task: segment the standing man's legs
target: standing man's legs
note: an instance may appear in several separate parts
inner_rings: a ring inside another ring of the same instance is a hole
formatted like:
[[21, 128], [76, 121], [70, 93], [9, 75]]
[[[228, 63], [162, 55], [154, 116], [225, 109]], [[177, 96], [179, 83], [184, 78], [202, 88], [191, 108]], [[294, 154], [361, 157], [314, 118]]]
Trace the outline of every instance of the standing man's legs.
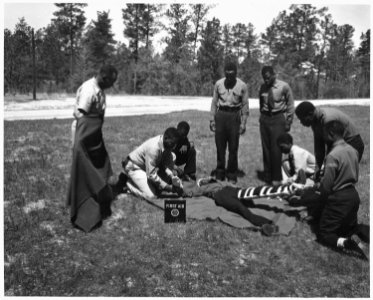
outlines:
[[272, 182], [275, 181], [279, 183], [282, 181], [282, 174], [281, 170], [282, 164], [282, 154], [280, 148], [277, 143], [278, 137], [286, 132], [285, 127], [285, 118], [282, 113], [271, 117], [270, 124], [269, 128], [271, 133], [270, 136], [270, 151], [271, 173], [271, 178]]
[[227, 170], [227, 176], [228, 180], [237, 181], [238, 159], [239, 139], [240, 135], [239, 131], [240, 125], [240, 112], [235, 113], [230, 113], [228, 127], [229, 125], [228, 136], [228, 150], [229, 152]]
[[265, 181], [269, 183], [272, 181], [271, 174], [271, 167], [270, 146], [270, 136], [271, 134], [269, 124], [269, 117], [262, 115], [260, 117], [260, 132], [262, 148], [263, 160], [263, 166]]
[[219, 180], [224, 180], [225, 178], [225, 156], [227, 145], [228, 140], [228, 136], [226, 128], [227, 119], [226, 112], [217, 111], [215, 118], [216, 122], [215, 140], [217, 152], [217, 157], [216, 178]]

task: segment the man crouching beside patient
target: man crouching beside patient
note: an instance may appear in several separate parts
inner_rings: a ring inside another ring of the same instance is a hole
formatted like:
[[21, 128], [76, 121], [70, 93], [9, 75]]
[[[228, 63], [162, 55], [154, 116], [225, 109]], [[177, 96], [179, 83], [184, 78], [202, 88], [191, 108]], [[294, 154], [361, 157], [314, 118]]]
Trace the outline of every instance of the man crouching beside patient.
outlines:
[[182, 185], [181, 180], [170, 171], [173, 170], [175, 156], [172, 152], [179, 140], [179, 134], [176, 128], [170, 127], [165, 130], [164, 135], [159, 135], [149, 139], [132, 151], [125, 160], [122, 161], [124, 172], [127, 177], [127, 186], [131, 193], [137, 196], [147, 199], [155, 198], [163, 192], [168, 192], [182, 194]]

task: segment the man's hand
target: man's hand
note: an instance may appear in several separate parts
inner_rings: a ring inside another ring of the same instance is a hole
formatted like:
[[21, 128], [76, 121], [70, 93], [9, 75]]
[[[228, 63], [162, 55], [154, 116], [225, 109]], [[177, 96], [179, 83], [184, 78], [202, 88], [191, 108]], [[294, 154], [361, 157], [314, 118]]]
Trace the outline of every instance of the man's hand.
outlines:
[[285, 131], [288, 132], [289, 132], [291, 128], [291, 124], [290, 123], [286, 123], [285, 126]]
[[213, 132], [215, 132], [216, 128], [215, 120], [210, 120], [210, 130]]
[[182, 154], [187, 152], [187, 145], [183, 145], [180, 149], [181, 150], [179, 150], [181, 154], [182, 152]]
[[243, 124], [241, 123], [239, 131], [240, 135], [244, 134], [246, 131], [246, 124]]
[[180, 197], [181, 197], [185, 194], [183, 188], [181, 187], [172, 186], [172, 192], [175, 193]]
[[314, 176], [313, 174], [313, 179], [315, 182], [319, 182], [320, 180], [321, 175], [321, 171], [319, 167], [317, 165], [315, 168]]
[[183, 188], [182, 180], [179, 177], [175, 176], [173, 177], [172, 178], [172, 186], [175, 187], [179, 188]]

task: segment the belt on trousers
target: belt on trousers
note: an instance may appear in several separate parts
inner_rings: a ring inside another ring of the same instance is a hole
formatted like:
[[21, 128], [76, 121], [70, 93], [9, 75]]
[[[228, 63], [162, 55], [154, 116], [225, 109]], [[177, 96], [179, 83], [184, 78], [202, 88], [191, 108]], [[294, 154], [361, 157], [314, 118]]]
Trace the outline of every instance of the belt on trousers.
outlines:
[[231, 112], [237, 112], [241, 110], [241, 107], [237, 107], [223, 106], [219, 106], [218, 110], [220, 111]]
[[261, 111], [261, 114], [271, 117], [282, 113], [284, 112], [282, 111], [271, 112], [267, 111]]

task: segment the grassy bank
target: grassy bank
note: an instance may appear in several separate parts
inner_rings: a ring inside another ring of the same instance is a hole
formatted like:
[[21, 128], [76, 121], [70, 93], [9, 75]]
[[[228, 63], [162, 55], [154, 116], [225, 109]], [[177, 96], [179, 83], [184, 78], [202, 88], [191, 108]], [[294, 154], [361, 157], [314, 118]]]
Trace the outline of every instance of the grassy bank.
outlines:
[[[164, 224], [163, 211], [130, 195], [121, 195], [112, 204], [113, 214], [97, 231], [86, 234], [72, 227], [69, 221], [69, 210], [64, 206], [71, 161], [70, 135], [70, 121], [66, 120], [4, 122], [4, 229], [5, 295], [12, 296], [172, 296], [311, 297], [369, 297], [369, 263], [337, 253], [316, 243], [308, 225], [299, 222], [290, 236], [264, 237], [254, 231], [233, 228], [219, 222], [188, 220], [186, 224]], [[183, 119], [191, 123], [191, 137], [197, 148], [198, 177], [207, 176], [216, 164], [214, 137], [208, 128], [209, 114], [204, 112], [188, 111], [165, 115], [107, 118], [104, 127], [104, 136], [114, 171], [119, 174], [121, 160], [135, 147], [148, 138], [161, 133], [168, 127]], [[257, 110], [253, 110], [248, 120], [247, 131], [240, 141], [239, 160], [240, 167], [246, 175], [239, 179], [238, 185], [253, 186], [263, 184], [256, 177], [256, 170], [262, 168], [260, 141]], [[362, 201], [358, 216], [361, 222], [369, 224], [369, 150], [369, 109], [365, 107], [350, 106], [340, 108], [355, 119], [367, 146], [360, 167], [360, 180], [357, 186]], [[296, 118], [291, 132], [294, 137], [294, 142], [312, 151], [312, 134], [310, 129], [302, 127]]]

